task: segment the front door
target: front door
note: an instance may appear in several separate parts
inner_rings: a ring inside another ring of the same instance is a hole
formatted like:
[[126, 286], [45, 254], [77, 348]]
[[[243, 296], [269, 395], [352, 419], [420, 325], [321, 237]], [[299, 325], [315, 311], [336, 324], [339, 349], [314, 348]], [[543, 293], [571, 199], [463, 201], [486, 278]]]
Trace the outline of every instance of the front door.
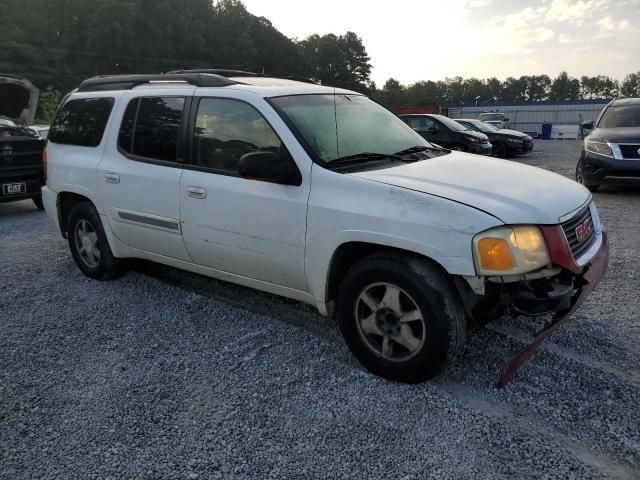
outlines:
[[[195, 113], [191, 122], [191, 165], [184, 170], [180, 184], [181, 217], [185, 243], [194, 262], [225, 272], [299, 290], [306, 291], [304, 264], [307, 202], [309, 193], [309, 172], [298, 165], [302, 178], [301, 185], [285, 185], [241, 178], [238, 174], [238, 163], [242, 155], [258, 150], [287, 151], [285, 145], [262, 113], [254, 106], [239, 99], [225, 98], [195, 98], [193, 108]], [[272, 121], [282, 123], [273, 112], [267, 112]]]
[[179, 189], [182, 166], [179, 149], [180, 128], [183, 123], [185, 106], [194, 88], [178, 92], [174, 88], [167, 95], [157, 94], [141, 97], [128, 92], [121, 100], [116, 117], [123, 119], [116, 139], [110, 139], [105, 155], [98, 168], [98, 179], [102, 200], [110, 227], [117, 238], [128, 245], [145, 251], [186, 261], [190, 260], [182, 238], [179, 210]]

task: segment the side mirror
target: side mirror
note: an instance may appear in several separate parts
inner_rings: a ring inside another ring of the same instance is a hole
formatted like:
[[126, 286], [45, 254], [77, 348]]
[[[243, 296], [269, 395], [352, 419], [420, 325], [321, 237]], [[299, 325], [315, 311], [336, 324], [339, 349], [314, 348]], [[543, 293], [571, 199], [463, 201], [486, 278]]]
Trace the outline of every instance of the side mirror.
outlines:
[[508, 122], [511, 120], [508, 118], [504, 118], [503, 120], [504, 122]]
[[288, 156], [278, 152], [266, 151], [256, 151], [245, 154], [239, 159], [238, 172], [241, 177], [246, 179], [257, 180], [268, 182], [295, 185], [302, 183], [296, 170], [293, 166], [293, 162]]
[[582, 128], [587, 129], [593, 129], [594, 127], [594, 122], [592, 121], [587, 121], [582, 123]]

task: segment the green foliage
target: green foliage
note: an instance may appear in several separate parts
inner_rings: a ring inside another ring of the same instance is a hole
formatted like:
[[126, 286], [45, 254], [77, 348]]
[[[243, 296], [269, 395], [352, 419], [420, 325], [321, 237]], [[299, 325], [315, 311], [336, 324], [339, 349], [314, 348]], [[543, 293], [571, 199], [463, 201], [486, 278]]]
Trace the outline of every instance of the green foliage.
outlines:
[[464, 79], [459, 76], [438, 81], [420, 81], [408, 86], [404, 86], [394, 79], [389, 79], [381, 89], [372, 92], [372, 96], [378, 101], [388, 107], [441, 105], [471, 102], [528, 101], [590, 99], [611, 99], [619, 95], [640, 97], [640, 72], [628, 75], [621, 84], [608, 76], [584, 77], [580, 80], [570, 77], [566, 72], [562, 72], [553, 81], [546, 75], [522, 76], [518, 78], [510, 77], [502, 81], [494, 77], [482, 80], [475, 78]]
[[624, 97], [640, 97], [640, 70], [639, 72], [630, 74], [625, 77], [620, 86], [620, 94]]
[[[158, 73], [175, 69], [202, 68], [240, 69], [280, 76], [294, 76], [318, 79], [326, 84], [367, 91], [371, 66], [362, 41], [352, 31], [342, 35], [312, 36], [298, 43], [279, 32], [268, 19], [252, 15], [239, 0], [2, 0], [2, 13], [0, 17], [0, 31], [3, 39], [0, 51], [0, 72], [25, 77], [46, 92], [47, 86], [62, 93], [73, 89], [84, 79], [92, 76], [119, 73]], [[322, 48], [309, 48], [317, 38]]]
[[369, 86], [369, 79], [371, 68], [370, 59], [360, 38], [354, 32], [348, 32], [344, 35], [338, 36], [331, 34], [322, 36], [312, 35], [298, 43], [303, 57], [311, 69], [311, 77], [323, 84], [364, 92], [368, 92]]
[[47, 125], [52, 123], [57, 108], [63, 95], [57, 90], [50, 86], [49, 85], [46, 89], [41, 91], [40, 93], [37, 111], [35, 120], [36, 124], [40, 124]]

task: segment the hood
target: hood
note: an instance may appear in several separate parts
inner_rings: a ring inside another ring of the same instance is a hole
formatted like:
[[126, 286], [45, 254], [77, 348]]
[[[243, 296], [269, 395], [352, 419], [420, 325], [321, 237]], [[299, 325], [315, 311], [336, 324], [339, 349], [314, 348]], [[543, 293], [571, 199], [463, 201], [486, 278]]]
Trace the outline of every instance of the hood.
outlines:
[[590, 135], [586, 138], [589, 140], [614, 143], [640, 143], [640, 127], [619, 127], [617, 128], [598, 128], [592, 131]]
[[488, 140], [488, 136], [485, 134], [480, 132], [469, 130], [465, 130], [467, 131], [457, 131], [456, 133], [464, 135], [471, 137], [475, 137], [480, 139], [483, 140]]
[[527, 138], [531, 138], [530, 136], [522, 132], [514, 130], [508, 129], [499, 129], [498, 131], [493, 133], [521, 138], [523, 139]]
[[457, 152], [453, 152], [443, 156], [380, 170], [358, 172], [351, 174], [358, 177], [445, 198], [474, 207], [490, 214], [507, 224], [559, 224], [559, 218], [577, 209], [589, 200], [590, 194], [587, 189], [572, 180], [542, 169], [503, 160]]
[[33, 123], [35, 117], [39, 94], [39, 90], [27, 80], [17, 77], [5, 75], [0, 75], [0, 118], [5, 118], [10, 119], [18, 123], [28, 125]]

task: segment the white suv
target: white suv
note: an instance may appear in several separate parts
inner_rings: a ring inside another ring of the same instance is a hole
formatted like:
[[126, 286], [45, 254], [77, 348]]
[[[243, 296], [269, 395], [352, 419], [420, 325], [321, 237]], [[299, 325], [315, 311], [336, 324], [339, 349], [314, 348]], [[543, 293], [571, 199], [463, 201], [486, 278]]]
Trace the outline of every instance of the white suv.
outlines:
[[63, 101], [48, 137], [48, 181], [43, 196], [46, 209], [68, 242], [75, 261], [85, 275], [104, 281], [122, 272], [123, 259], [138, 257], [307, 302], [326, 315], [337, 315], [346, 342], [359, 361], [371, 371], [396, 381], [418, 382], [435, 376], [462, 350], [468, 320], [487, 320], [511, 307], [528, 314], [554, 312], [558, 318], [573, 311], [599, 279], [606, 266], [608, 246], [589, 192], [577, 183], [541, 169], [440, 148], [427, 142], [396, 116], [359, 93], [313, 84], [239, 73], [224, 76], [196, 71], [163, 75], [108, 76], [89, 79]]

